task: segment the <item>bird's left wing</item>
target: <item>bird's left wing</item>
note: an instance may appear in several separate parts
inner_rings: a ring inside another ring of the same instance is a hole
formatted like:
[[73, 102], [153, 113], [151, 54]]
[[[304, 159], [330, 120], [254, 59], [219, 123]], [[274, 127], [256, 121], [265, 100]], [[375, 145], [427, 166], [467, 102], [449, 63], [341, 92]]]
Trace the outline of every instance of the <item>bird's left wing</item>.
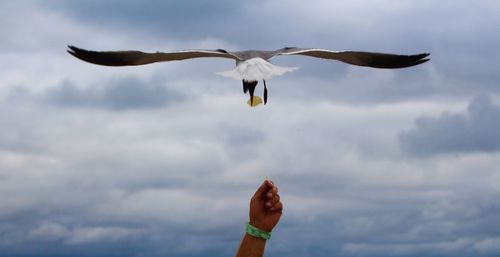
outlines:
[[383, 53], [352, 51], [334, 51], [322, 49], [310, 48], [301, 48], [287, 47], [277, 51], [275, 55], [302, 55], [320, 58], [336, 60], [354, 65], [381, 68], [402, 68], [417, 65], [425, 62], [429, 60], [427, 57], [431, 54], [425, 53], [410, 55], [403, 55]]
[[232, 58], [230, 59], [239, 60], [239, 58], [231, 53], [221, 49], [215, 50], [189, 50], [174, 52], [162, 53], [164, 52], [148, 53], [137, 51], [92, 51], [83, 49], [73, 46], [68, 46], [68, 53], [81, 60], [95, 64], [109, 66], [126, 66], [150, 64], [151, 63], [167, 61], [182, 60], [194, 58], [211, 57]]

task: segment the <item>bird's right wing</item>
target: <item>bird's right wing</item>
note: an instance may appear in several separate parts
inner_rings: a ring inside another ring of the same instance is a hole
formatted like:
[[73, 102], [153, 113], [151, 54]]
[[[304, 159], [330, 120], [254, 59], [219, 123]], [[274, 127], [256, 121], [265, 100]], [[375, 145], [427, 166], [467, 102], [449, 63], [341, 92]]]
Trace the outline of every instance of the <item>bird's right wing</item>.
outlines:
[[189, 59], [193, 58], [212, 57], [230, 58], [235, 60], [239, 60], [239, 58], [231, 53], [221, 49], [215, 50], [189, 50], [174, 52], [162, 53], [164, 52], [148, 53], [137, 51], [92, 51], [83, 49], [73, 46], [68, 46], [69, 50], [67, 50], [70, 54], [81, 60], [95, 64], [109, 66], [120, 66], [143, 65], [157, 62], [181, 60]]
[[403, 55], [383, 53], [352, 51], [334, 51], [322, 49], [310, 48], [297, 48], [290, 47], [279, 50], [275, 55], [302, 55], [326, 59], [338, 60], [339, 61], [354, 65], [381, 68], [402, 68], [417, 65], [429, 61], [425, 58], [430, 54], [424, 53], [412, 55]]

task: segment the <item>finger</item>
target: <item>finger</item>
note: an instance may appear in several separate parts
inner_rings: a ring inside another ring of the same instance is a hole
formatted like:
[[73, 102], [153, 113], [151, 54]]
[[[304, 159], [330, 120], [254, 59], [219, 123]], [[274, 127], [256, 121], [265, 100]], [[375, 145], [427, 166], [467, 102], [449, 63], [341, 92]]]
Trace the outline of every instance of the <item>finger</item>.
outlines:
[[272, 211], [280, 212], [281, 213], [283, 209], [283, 205], [281, 201], [278, 202], [269, 209]]
[[260, 186], [254, 194], [253, 198], [259, 198], [259, 199], [263, 197], [272, 185], [271, 186], [269, 180], [265, 180]]
[[266, 196], [267, 196], [268, 199], [270, 199], [275, 195], [278, 193], [278, 188], [275, 186], [273, 186], [268, 192]]
[[266, 201], [266, 207], [270, 208], [271, 207], [276, 204], [276, 203], [280, 201], [280, 197], [278, 194], [276, 195], [275, 196], [271, 198]]
[[270, 209], [279, 202], [279, 198], [277, 197], [278, 198], [274, 198], [271, 200], [267, 201], [265, 205], [266, 207], [266, 208]]

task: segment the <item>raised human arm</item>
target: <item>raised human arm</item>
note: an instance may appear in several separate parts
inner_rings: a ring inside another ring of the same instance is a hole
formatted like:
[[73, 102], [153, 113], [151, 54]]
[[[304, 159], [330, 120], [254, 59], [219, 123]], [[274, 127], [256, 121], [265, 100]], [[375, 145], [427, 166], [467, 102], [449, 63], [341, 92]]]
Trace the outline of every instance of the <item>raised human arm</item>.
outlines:
[[[255, 193], [250, 202], [249, 218], [250, 218], [249, 224], [253, 227], [261, 231], [270, 233], [277, 224], [282, 214], [283, 206], [278, 193], [278, 189], [271, 180], [265, 180]], [[245, 233], [235, 257], [262, 257], [264, 253], [266, 242], [266, 240], [257, 236], [253, 236], [248, 233]]]

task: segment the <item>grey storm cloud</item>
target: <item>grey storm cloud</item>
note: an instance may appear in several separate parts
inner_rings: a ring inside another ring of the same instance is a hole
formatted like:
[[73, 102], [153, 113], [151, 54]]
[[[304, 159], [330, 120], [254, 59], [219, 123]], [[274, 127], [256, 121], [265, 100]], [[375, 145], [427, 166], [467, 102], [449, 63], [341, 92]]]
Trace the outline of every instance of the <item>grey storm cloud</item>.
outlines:
[[223, 123], [219, 125], [217, 130], [217, 134], [216, 138], [222, 142], [226, 145], [227, 154], [231, 156], [231, 159], [241, 162], [250, 161], [257, 156], [261, 146], [266, 142], [266, 134], [262, 131], [258, 129], [241, 125]]
[[65, 81], [53, 88], [48, 89], [42, 94], [41, 99], [46, 102], [64, 107], [78, 107], [103, 108], [115, 110], [119, 110], [157, 108], [173, 103], [182, 101], [186, 98], [182, 93], [168, 88], [160, 82], [150, 81], [146, 82], [138, 79], [129, 77], [129, 78], [116, 79], [102, 85], [93, 85], [85, 88], [79, 87], [69, 81]]
[[[223, 36], [232, 25], [227, 24], [227, 20], [236, 19], [242, 15], [244, 5], [237, 2], [225, 0], [213, 2], [191, 0], [179, 2], [177, 1], [160, 1], [156, 0], [136, 2], [138, 1], [113, 1], [87, 1], [75, 3], [64, 1], [53, 1], [42, 5], [43, 7], [54, 8], [69, 14], [73, 17], [78, 19], [85, 20], [92, 24], [120, 30], [124, 27], [150, 32], [167, 37], [175, 35], [177, 39], [192, 39], [195, 34], [197, 38], [213, 36]], [[210, 21], [211, 30], [206, 30], [208, 24], [200, 21]]]
[[[399, 71], [368, 70], [358, 67], [350, 68], [345, 65], [321, 60], [311, 60], [305, 57], [275, 58], [276, 63], [300, 67], [299, 71], [286, 75], [291, 80], [284, 82], [282, 78], [268, 82], [272, 85], [287, 87], [279, 94], [308, 100], [325, 99], [348, 103], [369, 104], [419, 99], [433, 95], [455, 95], [463, 97], [475, 94], [478, 89], [499, 93], [500, 89], [495, 83], [500, 80], [500, 69], [495, 65], [489, 65], [486, 60], [490, 58], [500, 58], [500, 51], [486, 51], [495, 48], [500, 42], [500, 35], [494, 33], [496, 21], [494, 17], [495, 4], [468, 6], [467, 1], [439, 2], [426, 1], [417, 6], [408, 3], [396, 4], [390, 1], [369, 2], [324, 2], [311, 4], [295, 1], [255, 1], [251, 3], [236, 3], [224, 0], [213, 2], [186, 1], [181, 3], [174, 1], [94, 1], [82, 2], [54, 1], [40, 6], [65, 12], [67, 16], [76, 21], [111, 30], [118, 35], [135, 35], [135, 44], [139, 38], [145, 42], [194, 41], [209, 38], [221, 39], [239, 50], [248, 48], [271, 49], [288, 46], [325, 48], [335, 50], [358, 50], [410, 54], [430, 51], [432, 61], [421, 66]], [[169, 51], [182, 49], [165, 49], [161, 44], [150, 45], [154, 50]], [[121, 42], [121, 47], [134, 48], [133, 43]], [[95, 38], [103, 40], [109, 35], [96, 33]], [[424, 15], [433, 19], [420, 19]], [[100, 49], [110, 49], [107, 44]], [[90, 45], [86, 41], [81, 46]], [[184, 48], [180, 43], [176, 48]]]
[[484, 94], [473, 99], [470, 103], [465, 113], [450, 114], [445, 112], [438, 117], [430, 117], [426, 116], [418, 117], [415, 121], [415, 127], [408, 131], [402, 132], [399, 136], [400, 148], [406, 153], [417, 155], [431, 155], [443, 153], [491, 152], [500, 150], [500, 107], [494, 104], [490, 98]]
[[[231, 256], [238, 245], [248, 218], [248, 200], [266, 174], [278, 183], [286, 210], [266, 250], [266, 256], [298, 256], [497, 257], [500, 252], [500, 192], [498, 182], [500, 162], [499, 119], [500, 72], [496, 61], [500, 58], [498, 29], [500, 2], [492, 0], [468, 1], [329, 1], [274, 0], [270, 1], [108, 1], [4, 1], [0, 14], [0, 80], [0, 257], [35, 256]], [[267, 82], [273, 102], [252, 109], [245, 105], [248, 96], [241, 94], [241, 82], [218, 77], [212, 73], [233, 67], [233, 63], [208, 59], [120, 69], [102, 69], [77, 60], [64, 51], [68, 43], [95, 50], [119, 50], [168, 51], [183, 48], [223, 47], [269, 49], [289, 46], [404, 53], [431, 52], [431, 62], [405, 70], [375, 70], [305, 57], [275, 58], [277, 65], [301, 67], [298, 71]], [[466, 110], [438, 114], [453, 107], [468, 105]], [[434, 156], [412, 159], [400, 154], [401, 150], [409, 156]], [[471, 101], [470, 97], [485, 93]]]

